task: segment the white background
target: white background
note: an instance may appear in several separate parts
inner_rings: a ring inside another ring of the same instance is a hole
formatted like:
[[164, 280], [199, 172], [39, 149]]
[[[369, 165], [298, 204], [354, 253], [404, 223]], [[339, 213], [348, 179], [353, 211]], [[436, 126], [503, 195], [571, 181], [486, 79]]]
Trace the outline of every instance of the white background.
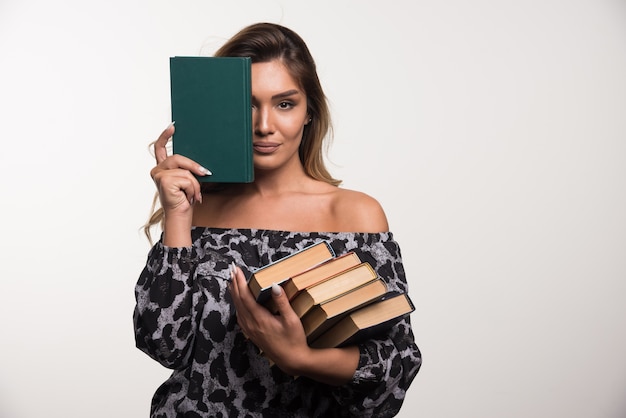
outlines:
[[147, 217], [154, 188], [148, 174], [153, 162], [147, 146], [169, 122], [169, 56], [207, 54], [243, 26], [258, 21], [282, 22], [304, 36], [315, 58], [335, 117], [336, 137], [330, 154], [332, 171], [348, 187], [372, 194], [383, 204], [402, 250], [416, 310], [412, 317], [416, 336], [425, 364], [410, 389], [401, 416], [436, 418], [623, 418], [626, 414], [626, 2], [618, 0], [280, 1], [160, 1], [1, 0], [0, 5], [0, 194], [1, 202], [0, 233], [0, 414], [1, 418], [70, 417], [145, 417], [152, 394], [170, 372], [135, 349], [132, 329], [133, 289], [149, 247], [139, 228]]

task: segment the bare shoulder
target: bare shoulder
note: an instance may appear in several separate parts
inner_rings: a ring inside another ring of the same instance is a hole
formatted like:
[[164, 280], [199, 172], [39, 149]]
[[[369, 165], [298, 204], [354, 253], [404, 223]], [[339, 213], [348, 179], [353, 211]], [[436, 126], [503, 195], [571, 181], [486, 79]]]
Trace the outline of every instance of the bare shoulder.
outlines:
[[374, 198], [362, 192], [346, 189], [338, 188], [335, 194], [333, 205], [333, 211], [336, 219], [340, 225], [341, 230], [359, 232], [383, 232], [388, 231], [389, 227], [386, 215], [380, 203]]

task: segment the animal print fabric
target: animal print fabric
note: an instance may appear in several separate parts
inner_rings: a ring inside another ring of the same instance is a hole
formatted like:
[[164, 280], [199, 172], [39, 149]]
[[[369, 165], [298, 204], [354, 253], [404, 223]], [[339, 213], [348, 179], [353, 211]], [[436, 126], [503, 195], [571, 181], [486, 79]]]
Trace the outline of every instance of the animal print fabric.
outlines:
[[171, 376], [157, 390], [151, 402], [151, 417], [165, 418], [184, 417], [391, 417], [398, 413], [408, 388], [421, 366], [421, 354], [415, 343], [409, 319], [401, 321], [385, 336], [361, 344], [359, 365], [351, 381], [340, 387], [325, 385], [303, 377], [294, 379], [276, 367], [272, 368], [254, 345], [244, 337], [237, 323], [235, 313], [227, 287], [229, 276], [228, 264], [234, 261], [248, 275], [260, 267], [321, 240], [328, 240], [338, 256], [354, 249], [362, 261], [368, 261], [388, 284], [391, 290], [408, 291], [399, 247], [390, 233], [309, 233], [243, 229], [222, 229], [198, 227], [192, 229], [192, 247], [177, 248], [167, 247], [158, 242], [151, 250], [135, 289], [136, 305], [133, 317], [137, 347], [164, 366], [173, 369]]

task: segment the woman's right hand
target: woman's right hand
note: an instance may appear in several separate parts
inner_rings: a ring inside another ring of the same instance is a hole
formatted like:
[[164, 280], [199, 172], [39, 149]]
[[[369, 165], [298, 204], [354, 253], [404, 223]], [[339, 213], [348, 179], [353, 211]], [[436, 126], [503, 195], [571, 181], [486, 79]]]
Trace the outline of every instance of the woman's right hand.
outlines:
[[162, 207], [166, 215], [176, 214], [181, 215], [190, 213], [194, 202], [202, 200], [200, 184], [193, 174], [202, 176], [210, 175], [210, 171], [188, 158], [180, 155], [167, 156], [166, 145], [174, 133], [175, 129], [171, 123], [161, 134], [154, 144], [154, 151], [157, 165], [151, 170], [150, 174], [157, 188]]

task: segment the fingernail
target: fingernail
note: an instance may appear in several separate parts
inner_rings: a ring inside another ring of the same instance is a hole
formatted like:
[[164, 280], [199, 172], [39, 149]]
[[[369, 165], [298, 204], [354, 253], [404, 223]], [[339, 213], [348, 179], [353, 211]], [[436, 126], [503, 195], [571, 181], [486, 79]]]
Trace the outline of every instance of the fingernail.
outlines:
[[173, 121], [167, 126], [166, 130], [172, 127], [173, 125], [174, 127], [175, 121]]
[[231, 262], [230, 266], [229, 267], [230, 271], [231, 279], [234, 279], [235, 277], [236, 271], [236, 267], [234, 262]]
[[278, 296], [282, 293], [282, 289], [281, 288], [278, 284], [274, 283], [272, 285], [272, 290], [271, 290], [273, 295]]
[[189, 201], [191, 203], [189, 204], [193, 206], [195, 201], [193, 197], [191, 197]]
[[204, 167], [202, 166], [198, 166], [199, 170], [205, 175], [212, 175], [212, 172]]

